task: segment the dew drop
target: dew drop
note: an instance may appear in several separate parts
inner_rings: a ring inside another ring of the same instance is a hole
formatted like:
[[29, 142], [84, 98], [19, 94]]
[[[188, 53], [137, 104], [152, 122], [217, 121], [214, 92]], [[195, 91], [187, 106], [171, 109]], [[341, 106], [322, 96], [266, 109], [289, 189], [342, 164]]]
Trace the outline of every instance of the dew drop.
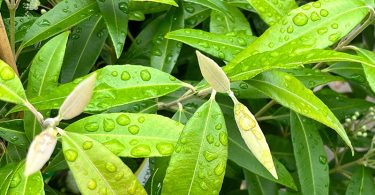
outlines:
[[76, 151], [72, 149], [67, 149], [69, 150], [64, 151], [64, 155], [66, 159], [67, 160], [71, 162], [74, 162], [76, 159], [78, 155]]
[[86, 131], [93, 132], [97, 131], [99, 127], [99, 124], [96, 122], [89, 122], [85, 124], [84, 127]]
[[116, 121], [119, 125], [124, 126], [128, 125], [128, 123], [129, 125], [131, 121], [130, 119], [127, 115], [123, 114], [121, 114], [117, 117]]
[[136, 157], [141, 157], [148, 156], [151, 152], [151, 150], [149, 146], [147, 145], [142, 144], [140, 145], [139, 145], [135, 147], [131, 150], [131, 155], [132, 155]]
[[43, 20], [39, 21], [38, 25], [42, 27], [50, 26], [50, 21], [46, 19], [41, 19]]
[[161, 155], [169, 155], [173, 153], [174, 149], [174, 148], [173, 144], [169, 143], [158, 143], [156, 147], [157, 149]]
[[325, 27], [321, 27], [323, 28], [320, 28], [317, 30], [318, 34], [322, 35], [328, 32], [328, 29]]
[[302, 6], [302, 9], [304, 10], [308, 10], [312, 7], [311, 6], [310, 4], [306, 4]]
[[131, 77], [129, 73], [130, 72], [124, 71], [123, 71], [121, 75], [121, 79], [125, 81], [129, 80]]
[[82, 146], [84, 150], [88, 150], [92, 148], [93, 144], [93, 142], [91, 141], [85, 141]]
[[191, 6], [186, 6], [185, 9], [188, 13], [192, 13], [195, 12], [195, 8]]
[[319, 157], [319, 162], [322, 164], [326, 164], [327, 162], [327, 157], [322, 155], [320, 156]]
[[128, 143], [133, 146], [138, 144], [140, 142], [138, 140], [134, 139], [133, 139]]
[[140, 73], [141, 79], [144, 81], [149, 81], [151, 79], [151, 75], [149, 71], [147, 70], [142, 70]]
[[330, 26], [334, 29], [337, 29], [338, 28], [338, 24], [336, 23], [335, 23]]
[[17, 171], [12, 178], [11, 183], [10, 181], [9, 187], [13, 188], [18, 186], [19, 185], [21, 181], [21, 177], [19, 173]]
[[210, 134], [209, 133], [206, 137], [207, 142], [210, 144], [212, 144], [214, 141], [214, 137]]
[[242, 130], [248, 131], [256, 127], [256, 124], [254, 120], [249, 116], [244, 116], [240, 118], [239, 123], [240, 126]]
[[228, 137], [226, 133], [224, 132], [220, 132], [219, 135], [219, 140], [222, 145], [226, 146], [228, 143]]
[[117, 168], [114, 164], [110, 162], [106, 162], [105, 167], [107, 171], [112, 172], [110, 173], [116, 172]]
[[209, 46], [207, 42], [199, 42], [198, 44], [203, 47], [206, 48], [210, 47]]
[[214, 171], [217, 176], [219, 176], [223, 174], [225, 170], [225, 163], [221, 162], [215, 167]]
[[298, 26], [304, 26], [308, 21], [308, 17], [303, 13], [300, 13], [296, 14], [293, 18], [293, 23]]
[[12, 67], [6, 66], [4, 66], [0, 73], [0, 75], [1, 79], [5, 81], [13, 79], [15, 76], [15, 74], [11, 68]]
[[323, 9], [320, 11], [320, 15], [324, 17], [326, 17], [330, 14], [329, 13], [327, 10]]
[[293, 33], [294, 31], [294, 30], [293, 26], [289, 26], [287, 29], [288, 34], [289, 33]]
[[312, 21], [317, 21], [321, 19], [318, 13], [314, 11], [315, 12], [312, 12], [310, 17]]
[[170, 75], [169, 78], [170, 81], [176, 81], [177, 79], [173, 76]]
[[316, 8], [320, 8], [321, 7], [321, 3], [319, 2], [314, 2], [313, 1], [312, 6]]
[[335, 42], [339, 40], [340, 37], [338, 33], [334, 33], [334, 34], [329, 35], [329, 37], [328, 37], [331, 42]]
[[123, 172], [120, 172], [118, 173], [114, 176], [115, 180], [119, 181], [120, 180], [123, 178], [124, 174]]
[[13, 136], [9, 139], [13, 142], [14, 142], [18, 140], [18, 137], [17, 136]]
[[132, 134], [134, 135], [139, 133], [140, 128], [136, 125], [132, 125], [128, 127], [128, 131]]
[[145, 122], [145, 118], [146, 117], [142, 116], [138, 118], [138, 122], [141, 123]]
[[128, 14], [128, 3], [126, 2], [120, 2], [118, 5], [119, 8], [123, 13]]
[[218, 57], [222, 59], [226, 58], [225, 57], [225, 54], [224, 53], [219, 51], [218, 53]]
[[118, 72], [116, 71], [114, 71], [110, 74], [114, 77], [118, 76]]
[[237, 40], [239, 44], [239, 45], [244, 46], [246, 46], [246, 41], [244, 39], [240, 38], [237, 39]]
[[241, 89], [248, 89], [248, 84], [243, 82], [241, 83], [239, 84], [241, 85], [239, 85]]
[[222, 129], [222, 125], [223, 124], [219, 123], [217, 125], [216, 123], [215, 129], [218, 130]]
[[109, 118], [105, 118], [103, 122], [103, 125], [104, 131], [108, 132], [112, 131], [115, 127], [115, 122], [114, 120]]
[[203, 155], [204, 155], [205, 159], [209, 162], [210, 162], [218, 158], [218, 155], [214, 153], [207, 151], [205, 151]]
[[90, 179], [88, 183], [87, 184], [87, 188], [91, 190], [92, 190], [96, 189], [97, 185], [96, 181], [94, 179]]

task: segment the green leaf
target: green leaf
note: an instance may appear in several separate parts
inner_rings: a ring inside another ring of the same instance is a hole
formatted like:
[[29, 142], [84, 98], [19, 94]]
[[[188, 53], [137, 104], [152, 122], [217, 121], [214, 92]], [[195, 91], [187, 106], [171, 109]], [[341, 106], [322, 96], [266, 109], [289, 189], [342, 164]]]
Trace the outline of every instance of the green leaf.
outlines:
[[132, 172], [118, 157], [113, 154], [100, 143], [86, 136], [70, 132], [65, 132], [62, 136], [62, 140], [64, 155], [76, 181], [78, 187], [83, 194], [97, 194], [101, 193], [118, 194], [147, 194]]
[[11, 143], [24, 148], [29, 144], [29, 142], [22, 127], [23, 127], [23, 120], [17, 119], [13, 119], [15, 120], [1, 121], [0, 124], [0, 137]]
[[[96, 71], [97, 75], [96, 88], [95, 86], [93, 96], [85, 111], [92, 112], [103, 111], [109, 108], [162, 96], [174, 91], [186, 85], [186, 84], [178, 80], [174, 77], [168, 74], [152, 68], [148, 67], [133, 65], [124, 65], [110, 66], [110, 65]], [[43, 110], [58, 109], [68, 95], [80, 81], [87, 77], [81, 77], [72, 82], [60, 86], [47, 95], [33, 98], [29, 101], [39, 110]], [[25, 107], [19, 106], [15, 106], [10, 112], [20, 111], [25, 109]]]
[[59, 3], [46, 13], [37, 19], [27, 32], [20, 47], [23, 48], [29, 46], [46, 39], [50, 37], [74, 26], [94, 14], [98, 12], [98, 8], [94, 0], [65, 0]]
[[305, 64], [324, 62], [345, 61], [356, 62], [360, 62], [374, 67], [374, 63], [362, 57], [348, 54], [331, 50], [312, 49], [310, 50], [300, 50], [295, 45], [293, 50], [291, 47], [283, 47], [276, 50], [260, 53], [249, 57], [238, 64], [230, 64], [224, 67], [224, 69], [231, 80], [247, 80], [251, 78], [260, 73], [270, 69], [290, 69], [299, 67]]
[[277, 184], [263, 178], [246, 170], [244, 170], [244, 174], [248, 190], [248, 194], [253, 195], [262, 195], [277, 194], [276, 192], [278, 188], [277, 189]]
[[72, 35], [68, 42], [62, 70], [61, 79], [62, 83], [69, 82], [78, 77], [83, 76], [91, 70], [95, 63], [104, 45], [106, 39], [108, 35], [105, 25], [101, 16], [91, 16], [89, 19], [81, 23], [75, 27], [72, 31]]
[[323, 49], [333, 44], [349, 33], [353, 28], [359, 24], [368, 13], [368, 8], [359, 0], [348, 0], [344, 1], [324, 1], [312, 2], [301, 7], [293, 10], [278, 23], [272, 26], [245, 50], [238, 55], [230, 62], [230, 66], [238, 64], [256, 53], [260, 53], [273, 50], [280, 47], [285, 46], [290, 53], [292, 53], [288, 47], [297, 44], [300, 49], [307, 49], [316, 48]]
[[138, 1], [142, 2], [149, 1], [159, 3], [171, 5], [178, 7], [178, 4], [173, 0], [131, 0], [134, 1]]
[[40, 172], [34, 173], [33, 175], [29, 176], [28, 177], [24, 176], [25, 165], [25, 161], [21, 161], [17, 166], [12, 175], [12, 176], [8, 191], [7, 193], [10, 194], [17, 194], [21, 195], [34, 194], [39, 194], [44, 195], [44, 183], [42, 175]]
[[205, 20], [210, 16], [211, 11], [210, 9], [205, 7], [198, 4], [191, 3], [187, 2], [183, 2], [184, 11], [185, 27], [186, 28], [194, 28]]
[[333, 73], [343, 77], [347, 79], [348, 80], [352, 80], [358, 82], [362, 84], [366, 82], [365, 74], [362, 66], [357, 63], [349, 62], [339, 62], [331, 65], [323, 70], [321, 71]]
[[357, 53], [361, 56], [367, 59], [373, 63], [372, 65], [364, 64], [363, 65], [363, 69], [366, 76], [368, 82], [374, 93], [375, 91], [375, 54], [374, 52], [359, 48], [356, 48]]
[[[26, 93], [29, 98], [35, 97], [48, 94], [50, 92], [58, 86], [58, 81], [61, 69], [63, 62], [65, 52], [67, 40], [68, 40], [69, 32], [65, 32], [53, 38], [44, 45], [38, 52], [35, 56], [30, 67], [28, 79], [28, 83]], [[30, 111], [25, 111], [24, 116], [24, 127], [27, 138], [30, 140], [35, 136], [41, 132], [41, 127], [34, 115]]]
[[293, 112], [292, 112], [290, 116], [291, 132], [292, 140], [294, 151], [294, 155], [296, 160], [297, 168], [299, 179], [301, 186], [301, 190], [303, 194], [319, 195], [328, 194], [329, 188], [329, 170], [327, 161], [327, 157], [325, 153], [323, 142], [319, 134], [318, 127], [314, 122]]
[[26, 99], [25, 91], [24, 90], [22, 84], [20, 80], [14, 72], [12, 68], [7, 64], [1, 60], [0, 61], [0, 100], [4, 101], [18, 104], [22, 104], [25, 103]]
[[307, 68], [300, 68], [296, 69], [287, 69], [282, 71], [292, 75], [302, 82], [306, 87], [311, 89], [320, 85], [326, 84], [330, 82], [337, 81], [343, 81], [345, 80], [340, 77], [336, 76], [323, 72], [318, 69], [314, 70]]
[[225, 122], [224, 118], [219, 106], [215, 101], [211, 99], [200, 107], [190, 120], [187, 123], [179, 139], [176, 149], [171, 158], [163, 184], [162, 194], [205, 194], [209, 192], [213, 194], [219, 194], [224, 176], [227, 158], [227, 147], [228, 141]]
[[50, 161], [48, 164], [48, 165], [45, 170], [48, 172], [55, 172], [63, 170], [68, 169], [68, 165], [64, 157], [64, 154], [61, 149]]
[[375, 190], [375, 186], [372, 174], [372, 170], [363, 166], [362, 166], [357, 167], [357, 168], [353, 174], [351, 181], [349, 184], [345, 194], [348, 195], [368, 195], [372, 194]]
[[119, 58], [122, 52], [127, 34], [128, 22], [128, 4], [129, 0], [96, 0], [97, 3], [106, 25], [114, 47], [116, 54], [117, 58]]
[[230, 18], [233, 19], [233, 17], [230, 13], [230, 10], [227, 8], [226, 3], [220, 0], [185, 0], [185, 2], [189, 2], [197, 4], [210, 8], [210, 9], [218, 11]]
[[150, 157], [167, 156], [171, 155], [184, 125], [181, 124], [163, 116], [151, 114], [116, 113], [111, 113], [107, 114], [101, 114], [90, 116], [73, 123], [64, 129], [65, 130], [82, 134], [87, 136], [101, 143], [116, 155], [124, 157], [134, 157], [138, 158], [143, 157]]
[[180, 29], [184, 27], [184, 21], [182, 5], [178, 8], [172, 7], [167, 13], [159, 25], [158, 29], [152, 39], [152, 49], [151, 53], [152, 53], [151, 57], [150, 66], [168, 73], [172, 72], [175, 65], [181, 49], [181, 43], [171, 40], [164, 38], [167, 33], [174, 30]]
[[257, 12], [264, 21], [271, 26], [277, 23], [280, 23], [280, 20], [289, 13], [289, 11], [297, 7], [296, 1], [294, 0], [285, 0], [281, 1], [269, 0], [248, 0], [248, 1], [251, 5]]
[[0, 193], [5, 195], [6, 194], [7, 194], [11, 181], [12, 175], [15, 170], [15, 169], [17, 166], [18, 165], [14, 163], [10, 163], [6, 165], [1, 167], [0, 170], [0, 179], [1, 177], [0, 184]]
[[173, 115], [172, 120], [173, 120], [177, 121], [182, 124], [186, 124], [188, 120], [188, 119], [186, 115], [184, 110], [182, 109], [180, 109]]
[[141, 2], [139, 1], [135, 1], [131, 0], [128, 5], [129, 9], [131, 12], [138, 11], [142, 12], [143, 14], [147, 14], [156, 13], [168, 10], [171, 6], [167, 4], [158, 3], [151, 1], [145, 1]]
[[349, 147], [352, 148], [349, 138], [346, 134], [345, 130], [339, 121], [335, 116], [323, 102], [313, 94], [313, 92], [304, 86], [299, 80], [292, 76], [286, 73], [277, 71], [270, 71], [263, 73], [257, 77], [246, 82], [253, 86], [266, 95], [270, 97], [282, 105], [289, 108], [294, 111], [308, 117], [320, 122], [333, 129], [338, 133]]
[[248, 45], [257, 38], [253, 36], [240, 33], [229, 33], [225, 35], [211, 33], [200, 30], [190, 29], [182, 29], [171, 32], [166, 35], [166, 38], [175, 40], [180, 41], [193, 47], [203, 51], [212, 55], [219, 58], [229, 61], [233, 59], [235, 55], [241, 52]]
[[210, 24], [210, 32], [220, 34], [224, 34], [232, 32], [236, 32], [241, 31], [248, 35], [252, 35], [252, 31], [250, 27], [250, 25], [247, 19], [239, 9], [233, 6], [227, 5], [226, 6], [233, 18], [230, 18], [218, 11], [213, 10], [211, 13]]
[[6, 163], [6, 164], [16, 162], [14, 163], [18, 163], [24, 159], [25, 159], [26, 155], [27, 152], [25, 147], [22, 148], [15, 145], [16, 144], [8, 143], [7, 146], [5, 154], [5, 158], [3, 158]]
[[[38, 18], [36, 17], [26, 16], [28, 17], [16, 17], [15, 20], [15, 42], [21, 42], [23, 39], [28, 30], [35, 21]], [[5, 19], [4, 22], [4, 24], [7, 30], [8, 33], [9, 31], [9, 19]]]

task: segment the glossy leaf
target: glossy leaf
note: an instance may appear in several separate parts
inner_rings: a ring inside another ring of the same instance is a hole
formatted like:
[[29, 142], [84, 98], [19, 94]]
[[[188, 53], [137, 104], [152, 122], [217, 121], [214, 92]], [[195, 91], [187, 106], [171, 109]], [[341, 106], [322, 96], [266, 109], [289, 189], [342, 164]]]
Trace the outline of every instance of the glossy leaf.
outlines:
[[312, 88], [335, 81], [345, 81], [341, 77], [332, 75], [321, 71], [317, 69], [313, 70], [309, 68], [299, 68], [295, 69], [287, 69], [282, 71], [286, 72], [292, 75], [302, 82], [307, 88]]
[[375, 91], [375, 54], [374, 52], [359, 48], [356, 48], [357, 53], [361, 56], [367, 59], [373, 63], [372, 65], [364, 64], [363, 65], [364, 72], [366, 76], [368, 82], [374, 93]]
[[86, 19], [92, 15], [98, 12], [97, 7], [95, 1], [89, 0], [65, 0], [55, 6], [50, 10], [37, 19], [27, 32], [20, 47], [24, 47], [29, 46], [46, 39], [67, 29], [68, 29]]
[[0, 124], [0, 137], [9, 142], [18, 146], [25, 148], [29, 143], [29, 142], [22, 127], [23, 127], [23, 121], [19, 119], [13, 119], [15, 120], [1, 121]]
[[100, 143], [86, 136], [70, 132], [66, 132], [62, 135], [63, 149], [65, 157], [72, 172], [78, 187], [83, 194], [97, 194], [101, 193], [114, 194], [146, 194], [146, 192], [131, 171], [118, 157], [113, 154]]
[[321, 71], [333, 73], [338, 75], [349, 80], [355, 81], [362, 84], [365, 83], [366, 83], [366, 79], [364, 71], [362, 66], [357, 63], [349, 62], [339, 62], [331, 65], [323, 70]]
[[292, 112], [290, 116], [291, 132], [292, 140], [296, 162], [299, 179], [301, 186], [301, 190], [303, 194], [307, 194], [318, 195], [328, 194], [329, 190], [329, 170], [327, 161], [327, 157], [325, 152], [323, 142], [319, 134], [318, 128], [314, 122], [298, 114]]
[[110, 113], [108, 114], [100, 114], [84, 118], [70, 125], [66, 129], [67, 131], [76, 132], [87, 136], [101, 143], [116, 155], [126, 157], [134, 157], [138, 158], [143, 157], [148, 157], [167, 156], [171, 155], [184, 125], [183, 125], [168, 118], [159, 115], [147, 114], [117, 113]]
[[[149, 99], [156, 98], [174, 91], [186, 85], [186, 84], [178, 80], [174, 77], [168, 74], [152, 68], [148, 67], [132, 65], [122, 65], [120, 66], [107, 66], [104, 68], [96, 71], [97, 75], [96, 88], [95, 86], [93, 96], [89, 104], [85, 110], [91, 112], [98, 111], [102, 111], [112, 107], [118, 106], [131, 103]], [[48, 95], [31, 99], [30, 102], [39, 110], [54, 109], [58, 109], [64, 100], [74, 88], [83, 78], [79, 78], [74, 81], [60, 86]], [[26, 109], [21, 106], [17, 106], [9, 112], [13, 112]]]
[[188, 120], [187, 116], [186, 115], [184, 110], [182, 109], [180, 110], [179, 110], [173, 115], [172, 120], [174, 120], [182, 124], [186, 124]]
[[213, 10], [219, 11], [220, 12], [228, 17], [232, 19], [233, 18], [231, 14], [230, 15], [230, 10], [226, 7], [226, 3], [222, 1], [214, 0], [184, 0], [187, 2], [195, 3], [209, 8]]
[[[15, 20], [15, 41], [17, 42], [21, 42], [23, 39], [28, 30], [35, 21], [38, 18], [36, 17], [26, 16], [28, 17], [16, 17]], [[7, 30], [9, 33], [9, 20], [5, 20], [4, 23]]]
[[248, 45], [256, 39], [255, 37], [241, 33], [231, 33], [224, 35], [217, 34], [206, 32], [201, 30], [189, 29], [183, 29], [171, 32], [166, 35], [166, 38], [175, 40], [180, 41], [193, 47], [203, 51], [210, 54], [214, 56], [228, 61], [232, 60], [234, 56], [241, 52]]
[[152, 40], [153, 44], [151, 53], [150, 66], [168, 73], [172, 72], [175, 65], [181, 49], [181, 43], [173, 40], [165, 39], [164, 36], [169, 32], [175, 30], [180, 29], [184, 27], [184, 20], [182, 8], [182, 4], [179, 8], [171, 8], [166, 14], [164, 18], [160, 24], [157, 31]]
[[286, 16], [289, 11], [297, 7], [297, 5], [295, 0], [285, 0], [281, 1], [267, 0], [248, 0], [248, 1], [251, 5], [257, 12], [264, 21], [271, 26], [279, 22], [284, 16]]
[[106, 39], [108, 35], [105, 25], [101, 16], [91, 16], [89, 19], [83, 22], [78, 25], [72, 30], [72, 34], [68, 42], [62, 70], [61, 79], [62, 83], [66, 83], [71, 81], [76, 78], [83, 76], [91, 70], [95, 63], [104, 45]]
[[7, 146], [5, 154], [5, 158], [3, 157], [2, 161], [4, 160], [6, 164], [11, 163], [18, 163], [22, 161], [26, 156], [27, 151], [26, 150], [23, 146], [23, 148], [15, 145], [16, 144], [8, 143]]
[[17, 166], [12, 175], [12, 177], [9, 188], [7, 193], [10, 194], [17, 194], [21, 195], [34, 194], [39, 194], [44, 195], [44, 184], [42, 174], [38, 172], [30, 176], [24, 176], [25, 162], [21, 161]]
[[244, 170], [244, 174], [248, 190], [249, 195], [261, 195], [276, 194], [275, 192], [277, 188], [277, 184], [273, 183], [270, 181], [265, 179], [246, 170]]
[[187, 2], [183, 2], [183, 6], [185, 11], [184, 14], [185, 24], [185, 28], [193, 28], [201, 23], [205, 20], [210, 16], [211, 11], [209, 8], [202, 6], [201, 5]]
[[173, 0], [131, 0], [134, 1], [141, 1], [139, 2], [149, 1], [159, 3], [172, 5], [178, 7], [178, 4]]
[[306, 49], [317, 48], [322, 49], [335, 43], [351, 31], [355, 26], [361, 22], [368, 12], [368, 8], [364, 6], [363, 2], [360, 0], [332, 1], [322, 0], [324, 1], [312, 2], [293, 10], [284, 18], [278, 23], [272, 26], [247, 48], [238, 55], [228, 65], [233, 66], [240, 63], [256, 53], [274, 50], [283, 46], [292, 46], [298, 42], [300, 49]]
[[10, 184], [12, 180], [12, 175], [15, 170], [15, 169], [17, 166], [18, 165], [14, 163], [10, 163], [6, 165], [1, 167], [0, 170], [0, 178], [2, 178], [2, 180], [0, 180], [0, 193], [3, 194], [7, 194], [7, 192], [9, 188]]
[[236, 32], [241, 31], [246, 34], [248, 35], [252, 35], [252, 31], [250, 27], [250, 25], [247, 19], [239, 9], [235, 7], [228, 5], [226, 5], [227, 9], [231, 12], [229, 13], [234, 17], [230, 18], [218, 11], [213, 10], [211, 13], [210, 24], [210, 32], [220, 34], [226, 34], [232, 32]]
[[55, 172], [63, 170], [68, 169], [68, 165], [64, 157], [63, 151], [61, 149], [54, 157], [50, 159], [50, 163], [49, 161], [47, 168], [46, 166], [46, 171], [49, 172]]
[[128, 22], [128, 4], [129, 0], [96, 0], [97, 3], [106, 25], [108, 30], [108, 33], [111, 38], [116, 54], [117, 58], [119, 58], [122, 52], [127, 34]]
[[[30, 70], [28, 78], [28, 83], [26, 93], [29, 98], [45, 95], [50, 92], [58, 86], [58, 81], [64, 57], [67, 40], [68, 40], [69, 32], [65, 32], [55, 37], [46, 43], [38, 52], [35, 56], [30, 67]], [[24, 126], [26, 135], [29, 140], [32, 140], [34, 136], [41, 132], [41, 127], [34, 115], [29, 111], [24, 112]]]
[[359, 166], [355, 171], [353, 174], [351, 181], [349, 184], [345, 194], [348, 195], [368, 195], [372, 194], [375, 190], [375, 186], [372, 174], [372, 170], [363, 166]]
[[23, 104], [26, 100], [26, 96], [22, 84], [20, 80], [14, 72], [12, 68], [7, 64], [1, 60], [0, 61], [0, 100], [13, 103], [19, 104]]
[[135, 11], [139, 11], [143, 13], [143, 14], [147, 14], [156, 13], [168, 10], [171, 6], [167, 4], [158, 3], [151, 1], [147, 1], [139, 2], [141, 1], [136, 1], [130, 0], [128, 6], [129, 10], [133, 12]]
[[202, 105], [187, 123], [178, 141], [176, 149], [171, 158], [163, 184], [162, 194], [205, 194], [209, 192], [212, 194], [219, 194], [225, 171], [227, 156], [227, 146], [228, 142], [225, 121], [219, 106], [214, 100], [210, 100]]
[[289, 74], [277, 71], [270, 71], [264, 73], [253, 79], [248, 81], [249, 84], [254, 86], [260, 91], [273, 99], [282, 105], [289, 108], [294, 111], [308, 117], [320, 122], [333, 129], [339, 134], [348, 146], [352, 149], [351, 142], [346, 134], [345, 130], [339, 121], [324, 103], [313, 94], [313, 92], [306, 88], [300, 81]]
[[374, 63], [364, 58], [357, 56], [331, 50], [323, 50], [319, 49], [305, 50], [300, 51], [296, 46], [293, 50], [289, 47], [283, 47], [276, 50], [262, 53], [256, 54], [246, 59], [238, 64], [230, 64], [224, 67], [224, 69], [231, 80], [247, 80], [264, 71], [271, 69], [290, 69], [299, 67], [305, 64], [324, 62], [342, 61], [359, 62], [372, 66], [374, 66]]

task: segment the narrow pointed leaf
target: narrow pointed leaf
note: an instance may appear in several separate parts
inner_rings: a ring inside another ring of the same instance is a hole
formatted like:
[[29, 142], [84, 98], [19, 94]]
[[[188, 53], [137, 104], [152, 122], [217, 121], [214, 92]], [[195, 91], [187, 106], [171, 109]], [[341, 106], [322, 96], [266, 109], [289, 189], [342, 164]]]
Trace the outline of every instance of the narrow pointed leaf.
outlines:
[[301, 186], [301, 190], [303, 194], [319, 195], [328, 194], [329, 188], [329, 170], [327, 161], [327, 157], [325, 153], [323, 142], [319, 134], [318, 128], [314, 122], [296, 113], [292, 112], [290, 116], [291, 130], [292, 140], [296, 162], [299, 179]]
[[349, 184], [345, 194], [348, 195], [365, 195], [372, 194], [375, 190], [375, 186], [372, 174], [372, 170], [363, 166], [362, 166], [357, 167], [357, 168], [353, 174], [351, 181]]
[[192, 118], [187, 123], [178, 142], [177, 147], [171, 158], [163, 184], [162, 194], [207, 194], [208, 192], [212, 194], [219, 194], [225, 171], [227, 156], [227, 146], [228, 142], [225, 121], [219, 106], [214, 100], [210, 100], [199, 108]]
[[296, 1], [294, 0], [285, 0], [281, 1], [269, 0], [247, 0], [265, 22], [271, 26], [277, 23], [285, 16], [286, 16], [289, 11], [297, 7]]
[[22, 84], [20, 80], [14, 72], [12, 68], [7, 64], [4, 61], [0, 60], [0, 100], [13, 103], [19, 104], [23, 104], [26, 100], [26, 96]]
[[70, 132], [65, 132], [62, 138], [63, 149], [65, 157], [72, 172], [78, 187], [83, 194], [97, 194], [101, 193], [114, 194], [137, 194], [142, 195], [146, 193], [142, 186], [132, 172], [120, 159], [98, 142], [86, 136]]
[[62, 119], [67, 120], [75, 117], [82, 113], [90, 101], [93, 93], [93, 90], [95, 86], [97, 77], [97, 73], [93, 72], [95, 73], [92, 74], [77, 85], [73, 90], [66, 98], [61, 106], [59, 110], [59, 117]]
[[[64, 57], [67, 40], [68, 40], [69, 32], [65, 32], [55, 37], [46, 43], [38, 52], [35, 56], [32, 62], [28, 78], [28, 83], [26, 93], [29, 98], [45, 95], [50, 92], [57, 87], [59, 83], [58, 81]], [[29, 111], [24, 112], [24, 126], [26, 135], [30, 141], [35, 136], [41, 132], [41, 127], [34, 115]]]
[[[15, 42], [21, 42], [23, 39], [29, 28], [30, 28], [37, 18], [38, 17], [27, 16], [25, 17], [16, 17], [15, 20]], [[7, 30], [9, 32], [9, 19], [5, 19], [4, 22], [5, 26]], [[8, 32], [8, 35], [10, 34]]]
[[233, 60], [234, 56], [241, 52], [248, 45], [256, 39], [256, 37], [248, 35], [241, 33], [231, 33], [224, 35], [217, 34], [206, 32], [201, 30], [189, 29], [183, 29], [179, 30], [173, 31], [166, 35], [166, 38], [175, 40], [180, 41], [191, 46], [214, 56], [222, 59], [228, 61]]
[[173, 0], [131, 0], [134, 1], [138, 1], [142, 2], [149, 1], [159, 3], [171, 5], [178, 7], [178, 4]]
[[[186, 85], [185, 83], [168, 74], [152, 68], [148, 67], [134, 65], [108, 66], [96, 71], [97, 75], [96, 88], [95, 86], [93, 96], [89, 104], [84, 111], [90, 111], [90, 112], [107, 110], [109, 108], [155, 98], [168, 94]], [[79, 78], [74, 81], [60, 86], [48, 95], [31, 99], [30, 102], [39, 110], [58, 109], [64, 100], [83, 78]], [[24, 106], [16, 106], [9, 112], [13, 112], [26, 109]]]
[[184, 23], [183, 10], [182, 5], [178, 8], [172, 7], [166, 14], [164, 18], [160, 24], [156, 33], [153, 37], [153, 42], [151, 59], [150, 63], [152, 67], [156, 68], [165, 72], [170, 73], [173, 69], [175, 65], [181, 49], [181, 43], [177, 42], [178, 41], [171, 40], [164, 38], [167, 33], [174, 30], [180, 29], [184, 27]]
[[104, 45], [106, 39], [108, 35], [104, 22], [101, 16], [91, 16], [89, 19], [81, 23], [75, 27], [72, 31], [72, 35], [68, 42], [62, 70], [61, 79], [62, 83], [66, 83], [71, 81], [76, 78], [83, 76], [90, 72], [96, 61]]
[[0, 170], [0, 178], [2, 178], [2, 180], [0, 180], [0, 193], [3, 194], [7, 194], [7, 192], [9, 189], [10, 184], [12, 180], [12, 175], [15, 170], [17, 166], [18, 165], [14, 163], [10, 163], [6, 165], [1, 167]]
[[278, 188], [277, 189], [277, 184], [263, 178], [246, 170], [244, 170], [244, 174], [248, 190], [249, 195], [260, 195], [277, 194], [276, 192]]
[[116, 54], [117, 58], [119, 58], [122, 52], [127, 34], [128, 22], [128, 4], [129, 0], [105, 0], [107, 1], [100, 0], [96, 0], [97, 3], [106, 25], [108, 30], [109, 35], [111, 38]]
[[9, 142], [15, 145], [25, 148], [29, 143], [29, 142], [22, 127], [23, 127], [23, 121], [19, 119], [13, 119], [15, 120], [1, 121], [0, 124], [0, 131], [1, 135], [0, 137]]
[[359, 24], [368, 13], [368, 9], [361, 0], [331, 1], [323, 0], [325, 1], [312, 2], [293, 10], [278, 23], [272, 26], [246, 49], [230, 62], [230, 66], [238, 64], [256, 53], [261, 53], [266, 51], [270, 51], [283, 46], [292, 46], [296, 44], [300, 45], [300, 48], [310, 49], [314, 48], [319, 49], [323, 49], [335, 43], [350, 32], [353, 28]]
[[89, 0], [65, 0], [55, 6], [50, 10], [37, 19], [27, 32], [22, 42], [21, 47], [29, 46], [46, 39], [67, 29], [68, 29], [86, 19], [92, 15], [99, 12], [95, 1]]
[[213, 10], [219, 11], [220, 12], [228, 17], [232, 19], [234, 17], [230, 14], [230, 10], [226, 7], [226, 3], [220, 0], [184, 0], [187, 2], [195, 3], [209, 8]]
[[226, 6], [229, 11], [230, 9], [230, 14], [234, 17], [230, 18], [218, 11], [213, 10], [211, 13], [210, 22], [210, 32], [220, 34], [226, 34], [232, 32], [236, 32], [240, 31], [248, 35], [252, 35], [252, 31], [250, 27], [250, 25], [247, 19], [239, 9], [233, 6], [227, 5]]
[[335, 81], [344, 81], [343, 77], [336, 76], [323, 72], [319, 70], [315, 70], [308, 68], [299, 68], [295, 69], [286, 69], [282, 71], [292, 75], [302, 82], [306, 87], [311, 89], [320, 85], [326, 84]]
[[219, 92], [225, 93], [230, 91], [230, 83], [229, 79], [224, 72], [220, 66], [214, 61], [206, 56], [202, 54], [198, 51], [196, 51], [196, 53], [198, 60], [199, 66], [202, 74], [205, 80], [211, 85], [213, 89]]
[[204, 21], [210, 16], [211, 11], [212, 10], [208, 8], [197, 4], [187, 2], [183, 2], [184, 10], [185, 28], [193, 28], [195, 27]]
[[305, 87], [299, 80], [292, 76], [286, 73], [277, 71], [270, 71], [263, 73], [257, 77], [246, 82], [253, 86], [266, 95], [270, 97], [282, 105], [289, 108], [294, 111], [308, 117], [320, 122], [333, 129], [338, 133], [348, 146], [352, 148], [351, 143], [343, 127], [340, 122], [325, 104], [318, 98], [314, 95], [312, 91]]
[[118, 156], [127, 157], [137, 157], [135, 158], [147, 157], [169, 156], [173, 152], [178, 139], [184, 125], [165, 117], [159, 115], [149, 114], [117, 113], [113, 113], [109, 114], [101, 114], [87, 117], [69, 125], [66, 129], [66, 131], [76, 132], [87, 136], [101, 143]]
[[373, 63], [373, 65], [363, 64], [363, 69], [366, 76], [368, 82], [370, 86], [374, 93], [375, 91], [375, 54], [374, 52], [359, 48], [356, 48], [357, 53], [361, 56], [367, 59]]

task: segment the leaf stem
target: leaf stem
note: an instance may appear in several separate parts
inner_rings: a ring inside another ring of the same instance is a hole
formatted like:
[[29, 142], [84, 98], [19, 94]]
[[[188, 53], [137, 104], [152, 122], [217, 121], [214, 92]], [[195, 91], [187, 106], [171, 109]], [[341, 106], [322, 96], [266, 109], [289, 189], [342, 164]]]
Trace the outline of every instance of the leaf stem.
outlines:
[[275, 100], [272, 100], [270, 101], [255, 114], [255, 116], [256, 118], [261, 116], [267, 111], [274, 105], [277, 103]]
[[350, 162], [343, 165], [340, 165], [335, 167], [329, 171], [330, 174], [337, 173], [335, 172], [342, 171], [344, 169], [348, 168], [357, 164], [361, 164], [363, 162], [363, 158], [361, 158], [355, 161]]

